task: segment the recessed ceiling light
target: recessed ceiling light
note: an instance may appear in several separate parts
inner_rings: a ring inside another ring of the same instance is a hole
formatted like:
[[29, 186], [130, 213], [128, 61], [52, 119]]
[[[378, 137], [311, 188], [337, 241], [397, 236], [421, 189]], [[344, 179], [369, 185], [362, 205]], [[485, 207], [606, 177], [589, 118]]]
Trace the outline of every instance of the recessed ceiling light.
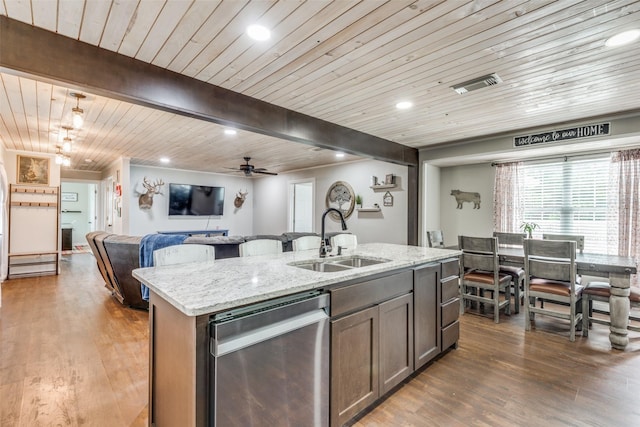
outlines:
[[606, 47], [615, 47], [625, 45], [630, 43], [636, 40], [640, 37], [640, 29], [635, 29], [620, 33], [607, 39], [605, 43]]
[[270, 30], [263, 26], [259, 25], [252, 25], [247, 28], [247, 34], [253, 39], [259, 41], [264, 41], [269, 39], [271, 35]]
[[342, 152], [338, 152], [334, 155], [338, 158], [342, 158], [346, 155]]
[[238, 132], [234, 129], [225, 129], [224, 132], [226, 135], [236, 135], [237, 133]]
[[413, 105], [413, 103], [409, 101], [401, 101], [396, 104], [396, 108], [399, 109], [403, 110], [404, 109], [408, 109], [412, 107]]
[[165, 157], [161, 157], [163, 158], [160, 158], [160, 162], [165, 163], [165, 164], [170, 162], [170, 159]]

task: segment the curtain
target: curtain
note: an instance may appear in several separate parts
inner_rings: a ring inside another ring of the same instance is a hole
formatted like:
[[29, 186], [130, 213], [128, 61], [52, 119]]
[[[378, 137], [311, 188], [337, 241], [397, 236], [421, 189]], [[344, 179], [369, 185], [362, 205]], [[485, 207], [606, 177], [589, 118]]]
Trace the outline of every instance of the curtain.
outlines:
[[[609, 198], [608, 233], [608, 253], [623, 256], [633, 257], [639, 266], [640, 258], [640, 149], [635, 149], [612, 153], [609, 181], [610, 185]], [[638, 275], [633, 275], [631, 279], [632, 285], [638, 286]]]
[[519, 227], [523, 217], [521, 213], [519, 168], [520, 162], [498, 164], [495, 165], [494, 196], [493, 229], [499, 232], [519, 232]]

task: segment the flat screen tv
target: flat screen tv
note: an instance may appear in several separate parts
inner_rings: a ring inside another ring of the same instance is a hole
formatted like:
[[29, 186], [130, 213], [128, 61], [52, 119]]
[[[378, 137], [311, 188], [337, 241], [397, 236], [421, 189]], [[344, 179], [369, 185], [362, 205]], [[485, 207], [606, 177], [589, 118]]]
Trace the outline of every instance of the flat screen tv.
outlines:
[[219, 216], [223, 215], [224, 201], [224, 187], [213, 187], [207, 186], [169, 183], [169, 216], [187, 215], [196, 216]]

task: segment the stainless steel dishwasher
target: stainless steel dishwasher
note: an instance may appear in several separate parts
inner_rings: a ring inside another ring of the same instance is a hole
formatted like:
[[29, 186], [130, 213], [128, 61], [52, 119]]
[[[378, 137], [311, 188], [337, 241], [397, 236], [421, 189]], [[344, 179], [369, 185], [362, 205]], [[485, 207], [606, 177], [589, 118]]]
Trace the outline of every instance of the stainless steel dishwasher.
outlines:
[[209, 413], [210, 425], [216, 427], [240, 426], [245, 427], [273, 426], [308, 427], [327, 427], [329, 422], [329, 319], [328, 315], [329, 295], [318, 291], [311, 291], [232, 310], [214, 315], [210, 322], [210, 374]]

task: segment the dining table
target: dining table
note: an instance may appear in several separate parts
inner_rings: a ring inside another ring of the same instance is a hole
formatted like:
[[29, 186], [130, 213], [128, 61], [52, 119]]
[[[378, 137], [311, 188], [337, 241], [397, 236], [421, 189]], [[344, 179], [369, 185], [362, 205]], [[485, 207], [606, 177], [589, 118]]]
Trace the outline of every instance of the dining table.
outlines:
[[[628, 327], [630, 304], [629, 300], [631, 281], [631, 275], [637, 274], [637, 266], [633, 257], [588, 253], [576, 253], [576, 260], [577, 273], [586, 276], [607, 277], [611, 286], [611, 291], [609, 303], [610, 307], [610, 332], [609, 337], [612, 348], [621, 350], [625, 349], [629, 342], [627, 325]], [[498, 250], [499, 264], [524, 267], [524, 251], [523, 247], [507, 246], [500, 246]]]

